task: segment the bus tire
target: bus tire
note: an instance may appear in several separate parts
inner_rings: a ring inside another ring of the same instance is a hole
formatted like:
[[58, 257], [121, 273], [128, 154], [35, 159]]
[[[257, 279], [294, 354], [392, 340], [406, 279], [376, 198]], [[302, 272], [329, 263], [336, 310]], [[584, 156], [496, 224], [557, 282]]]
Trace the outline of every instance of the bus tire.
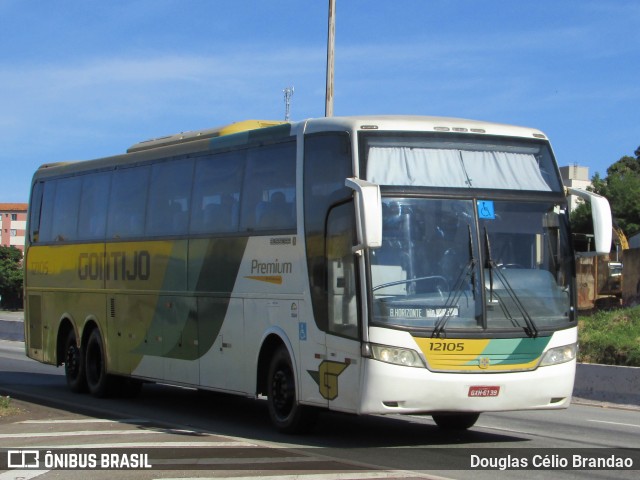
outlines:
[[316, 411], [310, 407], [301, 405], [297, 401], [296, 395], [295, 374], [288, 351], [284, 346], [280, 346], [275, 352], [270, 362], [267, 385], [268, 409], [272, 423], [280, 432], [292, 434], [308, 431], [314, 424]]
[[481, 413], [472, 413], [452, 412], [450, 413], [442, 413], [432, 414], [433, 419], [439, 428], [446, 430], [466, 430], [470, 428], [475, 424]]
[[66, 382], [71, 391], [78, 393], [83, 393], [88, 391], [85, 370], [85, 363], [82, 350], [78, 345], [76, 338], [75, 332], [72, 328], [68, 333], [65, 340], [64, 351], [64, 361]]
[[106, 372], [106, 358], [104, 352], [104, 348], [99, 330], [96, 327], [91, 333], [87, 341], [85, 355], [85, 368], [87, 384], [90, 393], [94, 396], [100, 398], [108, 397], [109, 392], [109, 386], [110, 380], [109, 376]]

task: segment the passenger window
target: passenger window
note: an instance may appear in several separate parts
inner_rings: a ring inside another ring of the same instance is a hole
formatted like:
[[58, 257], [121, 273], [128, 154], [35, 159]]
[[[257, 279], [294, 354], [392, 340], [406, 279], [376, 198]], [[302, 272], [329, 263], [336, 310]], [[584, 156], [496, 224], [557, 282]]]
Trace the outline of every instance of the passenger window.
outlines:
[[73, 241], [77, 239], [77, 226], [79, 206], [79, 198], [81, 179], [80, 177], [71, 177], [57, 180], [57, 184], [53, 209], [52, 225], [51, 236], [53, 241]]
[[78, 232], [78, 239], [83, 240], [103, 240], [105, 235], [107, 215], [107, 201], [111, 177], [111, 173], [107, 172], [103, 173], [93, 174], [82, 177], [82, 188], [79, 215]]
[[115, 171], [113, 175], [112, 186], [109, 202], [107, 236], [114, 239], [138, 237], [144, 233], [146, 201], [150, 167], [135, 167]]
[[190, 193], [193, 170], [193, 161], [186, 160], [159, 163], [152, 167], [146, 222], [146, 234], [150, 236], [169, 235], [185, 235], [188, 230]]
[[40, 237], [40, 230], [41, 226], [40, 224], [43, 194], [43, 189], [44, 185], [43, 182], [39, 182], [34, 184], [31, 196], [29, 211], [29, 239], [30, 243], [36, 243], [42, 241]]
[[57, 188], [57, 183], [54, 179], [53, 181], [47, 181], [44, 185], [40, 220], [39, 242], [48, 242], [53, 241], [52, 224], [53, 226], [53, 210], [55, 199], [55, 195]]
[[244, 150], [230, 153], [213, 155], [199, 159], [196, 163], [191, 216], [191, 233], [222, 233], [237, 232], [239, 219], [239, 203], [245, 154]]
[[295, 169], [295, 142], [249, 150], [247, 156], [247, 169], [243, 189], [241, 220], [241, 230], [246, 231], [293, 230], [296, 226]]

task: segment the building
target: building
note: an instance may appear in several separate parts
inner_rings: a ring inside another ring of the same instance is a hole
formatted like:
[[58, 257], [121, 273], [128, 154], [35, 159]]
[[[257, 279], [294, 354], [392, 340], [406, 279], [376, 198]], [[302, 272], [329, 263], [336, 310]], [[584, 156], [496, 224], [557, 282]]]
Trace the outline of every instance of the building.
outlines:
[[1, 246], [13, 246], [24, 252], [27, 214], [27, 209], [28, 205], [25, 203], [0, 203], [1, 229]]
[[[575, 164], [571, 166], [560, 167], [560, 171], [564, 186], [574, 188], [585, 190], [592, 184], [589, 178], [589, 167], [581, 166]], [[569, 210], [573, 211], [583, 200], [576, 196], [573, 195], [569, 197]]]

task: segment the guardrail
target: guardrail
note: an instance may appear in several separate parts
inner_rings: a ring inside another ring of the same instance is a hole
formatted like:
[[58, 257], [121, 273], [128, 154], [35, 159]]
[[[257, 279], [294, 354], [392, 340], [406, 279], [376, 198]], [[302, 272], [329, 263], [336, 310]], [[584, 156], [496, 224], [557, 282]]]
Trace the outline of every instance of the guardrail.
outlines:
[[594, 364], [578, 363], [573, 395], [579, 398], [603, 402], [640, 406], [640, 367], [628, 367]]

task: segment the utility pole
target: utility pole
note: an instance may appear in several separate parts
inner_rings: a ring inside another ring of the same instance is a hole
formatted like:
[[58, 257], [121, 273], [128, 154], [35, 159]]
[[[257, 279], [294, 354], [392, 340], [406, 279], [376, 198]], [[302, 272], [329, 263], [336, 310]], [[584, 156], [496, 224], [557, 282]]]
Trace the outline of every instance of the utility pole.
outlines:
[[293, 86], [291, 87], [287, 87], [283, 90], [284, 94], [285, 104], [285, 121], [289, 122], [290, 116], [290, 112], [291, 98], [294, 93], [294, 88]]
[[329, 0], [328, 29], [327, 54], [327, 67], [325, 107], [325, 117], [333, 117], [334, 78], [334, 61], [335, 39], [335, 0]]

